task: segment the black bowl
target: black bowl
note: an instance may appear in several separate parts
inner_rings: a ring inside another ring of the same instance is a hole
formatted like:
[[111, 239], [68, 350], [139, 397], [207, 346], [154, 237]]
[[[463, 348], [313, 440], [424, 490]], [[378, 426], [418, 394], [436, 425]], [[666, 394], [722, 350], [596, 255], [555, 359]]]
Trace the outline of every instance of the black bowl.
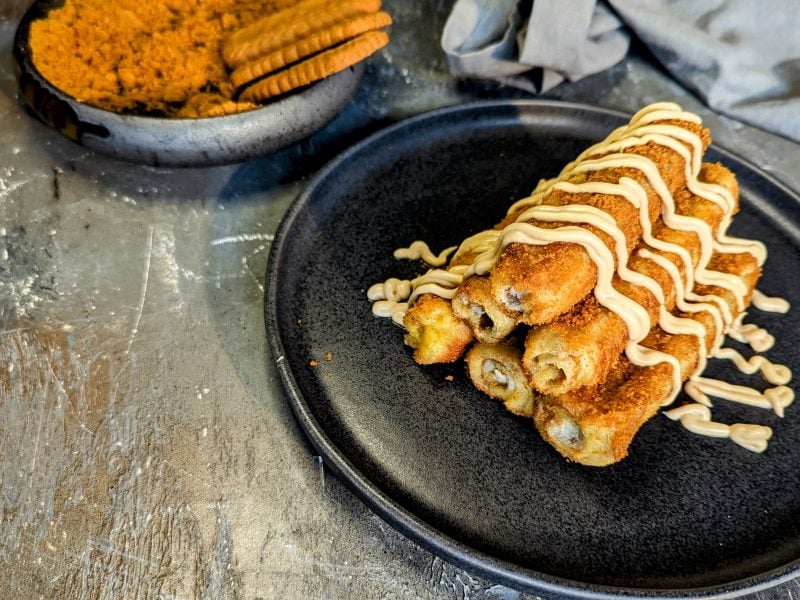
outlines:
[[25, 14], [16, 31], [13, 50], [21, 95], [37, 117], [69, 139], [101, 153], [120, 158], [156, 166], [193, 166], [230, 163], [274, 152], [306, 138], [326, 125], [346, 106], [360, 84], [364, 71], [363, 62], [306, 88], [255, 110], [231, 115], [194, 119], [165, 118], [133, 114], [122, 114], [93, 107], [81, 102], [58, 89], [46, 80], [34, 65], [29, 44], [30, 25], [33, 21], [46, 17], [49, 11], [62, 5], [64, 0], [37, 0]]

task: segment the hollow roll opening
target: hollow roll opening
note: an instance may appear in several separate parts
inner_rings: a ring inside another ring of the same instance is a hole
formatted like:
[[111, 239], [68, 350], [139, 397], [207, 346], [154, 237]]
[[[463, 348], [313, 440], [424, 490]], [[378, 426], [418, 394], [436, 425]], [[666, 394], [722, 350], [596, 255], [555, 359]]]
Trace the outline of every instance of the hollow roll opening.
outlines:
[[521, 314], [524, 309], [523, 299], [524, 294], [510, 286], [505, 288], [502, 296], [503, 302], [506, 308], [515, 313]]
[[489, 315], [484, 312], [483, 311], [478, 320], [478, 326], [482, 331], [487, 332], [491, 332], [494, 327], [494, 322]]
[[485, 359], [482, 366], [482, 370], [487, 382], [493, 387], [501, 387], [505, 392], [510, 393], [516, 389], [516, 384], [514, 378], [507, 373], [503, 365], [491, 359]]
[[564, 385], [567, 379], [567, 373], [558, 363], [564, 362], [554, 355], [550, 354], [544, 354], [534, 358], [532, 362], [532, 372], [535, 373], [535, 380], [542, 387], [547, 386], [547, 389], [556, 389]]
[[535, 400], [532, 388], [530, 387], [520, 362], [520, 348], [508, 343], [494, 344], [478, 342], [467, 353], [465, 359], [470, 379], [478, 389], [492, 398], [502, 401], [505, 407], [513, 414], [529, 418], [533, 417]]
[[475, 336], [479, 341], [489, 343], [497, 343], [506, 338], [517, 327], [517, 320], [507, 315], [491, 296], [488, 289], [489, 282], [485, 278], [473, 277], [463, 283], [453, 298], [452, 304], [455, 314], [465, 321], [472, 329]]
[[584, 445], [584, 437], [581, 428], [572, 418], [565, 414], [561, 413], [549, 422], [546, 427], [548, 435], [553, 442], [559, 445], [568, 447], [573, 450], [580, 450]]

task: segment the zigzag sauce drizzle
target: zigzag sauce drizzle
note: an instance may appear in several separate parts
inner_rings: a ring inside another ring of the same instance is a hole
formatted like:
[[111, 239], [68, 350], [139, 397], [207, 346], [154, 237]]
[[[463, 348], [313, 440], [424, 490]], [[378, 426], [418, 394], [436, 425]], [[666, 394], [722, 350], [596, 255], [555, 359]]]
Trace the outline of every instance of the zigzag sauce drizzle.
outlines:
[[[601, 304], [625, 321], [630, 340], [624, 351], [633, 364], [646, 367], [665, 361], [672, 366], [673, 390], [665, 405], [673, 401], [681, 389], [680, 365], [676, 357], [641, 346], [651, 324], [645, 308], [612, 288], [612, 275], [649, 290], [660, 303], [658, 324], [666, 333], [697, 336], [699, 352], [697, 364], [684, 389], [696, 402], [665, 413], [696, 433], [727, 438], [753, 451], [763, 451], [771, 434], [770, 428], [745, 424], [727, 425], [711, 421], [709, 395], [773, 410], [781, 416], [795, 395], [784, 385], [792, 378], [789, 369], [756, 355], [748, 361], [731, 348], [722, 348], [725, 334], [750, 344], [756, 352], [768, 349], [774, 340], [768, 332], [753, 325], [742, 325], [748, 288], [738, 276], [707, 269], [713, 253], [750, 253], [761, 266], [767, 257], [763, 243], [726, 235], [737, 201], [724, 186], [698, 181], [702, 157], [702, 141], [698, 135], [675, 125], [658, 121], [683, 121], [700, 124], [699, 117], [682, 111], [677, 105], [662, 102], [643, 109], [626, 125], [614, 131], [605, 141], [590, 147], [565, 167], [557, 178], [541, 181], [531, 195], [515, 203], [507, 212], [517, 220], [502, 230], [488, 230], [465, 239], [452, 257], [474, 256], [470, 262], [445, 269], [436, 268], [410, 281], [391, 279], [368, 290], [376, 316], [389, 316], [400, 325], [410, 302], [425, 292], [451, 299], [459, 285], [469, 277], [489, 272], [506, 246], [512, 243], [541, 245], [562, 242], [581, 244], [597, 266], [598, 276], [594, 293]], [[641, 249], [638, 254], [665, 269], [674, 283], [677, 309], [685, 313], [709, 312], [715, 324], [711, 355], [731, 360], [742, 372], [753, 373], [758, 369], [770, 383], [781, 384], [762, 393], [748, 387], [731, 385], [721, 381], [700, 377], [707, 363], [706, 329], [698, 320], [673, 316], [664, 305], [664, 293], [657, 281], [627, 268], [628, 254], [624, 235], [610, 214], [586, 205], [550, 206], [541, 203], [555, 189], [570, 193], [609, 194], [623, 197], [638, 209], [643, 241], [650, 249]], [[687, 188], [695, 195], [717, 205], [722, 211], [721, 221], [715, 232], [703, 219], [676, 213], [674, 200], [655, 163], [644, 156], [623, 151], [652, 142], [674, 150], [684, 159]], [[694, 233], [700, 241], [700, 256], [696, 266], [686, 248], [653, 237], [646, 191], [640, 183], [624, 176], [618, 183], [585, 182], [576, 184], [564, 180], [578, 174], [614, 168], [632, 168], [641, 173], [661, 201], [661, 217], [668, 228]], [[570, 225], [553, 228], [538, 227], [527, 221], [562, 222], [591, 225], [614, 239], [613, 254], [596, 234], [583, 227]], [[789, 307], [784, 299], [766, 297], [757, 290], [751, 295], [754, 307], [784, 313]], [[724, 289], [734, 300], [737, 318], [724, 298], [716, 295], [698, 295], [693, 291], [696, 283]], [[676, 265], [658, 252], [676, 254], [683, 264], [683, 276]], [[427, 259], [435, 256], [425, 247]]]

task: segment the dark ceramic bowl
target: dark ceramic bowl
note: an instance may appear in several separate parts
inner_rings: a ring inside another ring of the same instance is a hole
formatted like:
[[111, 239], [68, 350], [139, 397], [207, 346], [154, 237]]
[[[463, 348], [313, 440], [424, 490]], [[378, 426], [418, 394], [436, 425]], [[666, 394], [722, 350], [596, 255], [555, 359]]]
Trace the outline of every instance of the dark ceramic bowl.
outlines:
[[276, 151], [301, 140], [324, 127], [345, 107], [359, 86], [364, 70], [363, 62], [296, 93], [252, 111], [230, 115], [197, 119], [164, 118], [112, 112], [84, 104], [51, 85], [34, 66], [28, 41], [31, 23], [46, 16], [51, 9], [63, 5], [63, 0], [37, 0], [24, 15], [16, 32], [13, 49], [21, 95], [37, 117], [70, 139], [91, 149], [111, 156], [156, 166], [188, 166], [221, 164], [239, 161]]

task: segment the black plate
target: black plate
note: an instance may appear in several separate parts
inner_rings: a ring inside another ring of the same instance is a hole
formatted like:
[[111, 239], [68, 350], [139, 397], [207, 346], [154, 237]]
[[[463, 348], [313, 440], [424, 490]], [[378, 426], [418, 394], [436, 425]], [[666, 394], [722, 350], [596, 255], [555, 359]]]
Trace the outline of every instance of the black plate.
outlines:
[[[694, 436], [661, 415], [650, 421], [637, 436], [627, 460], [602, 470], [568, 463], [540, 439], [528, 421], [516, 418], [472, 388], [459, 364], [423, 368], [414, 363], [398, 329], [389, 320], [372, 318], [365, 292], [369, 285], [391, 276], [411, 276], [420, 266], [393, 260], [392, 250], [420, 238], [437, 250], [458, 243], [464, 236], [494, 224], [513, 200], [528, 194], [540, 177], [552, 176], [581, 150], [627, 119], [618, 113], [573, 104], [525, 101], [469, 105], [422, 115], [386, 129], [347, 151], [321, 171], [288, 212], [274, 243], [267, 274], [266, 321], [270, 346], [294, 411], [305, 432], [333, 470], [382, 517], [412, 539], [458, 565], [517, 588], [595, 598], [622, 595], [657, 597], [734, 596], [773, 585], [797, 575], [800, 553], [800, 416], [792, 406], [783, 420], [763, 411], [719, 402], [716, 419], [755, 421], [772, 426], [775, 434], [765, 455], [755, 455], [729, 442]], [[797, 278], [800, 268], [799, 197], [755, 167], [716, 147], [707, 159], [721, 160], [738, 174], [743, 206], [732, 232], [765, 240], [771, 252], [760, 288], [800, 305]], [[771, 356], [800, 373], [799, 310], [782, 317], [752, 311], [758, 322], [780, 334]], [[720, 373], [714, 360], [708, 374]]]
[[15, 66], [21, 96], [37, 117], [69, 139], [103, 154], [155, 166], [192, 166], [222, 164], [244, 160], [276, 151], [304, 139], [322, 128], [344, 109], [358, 88], [364, 73], [364, 62], [255, 110], [224, 116], [194, 119], [163, 118], [133, 114], [122, 114], [97, 108], [83, 103], [52, 85], [39, 71], [33, 62], [28, 41], [31, 23], [46, 16], [48, 12], [63, 5], [64, 0], [37, 0], [27, 11], [18, 25], [14, 41]]

